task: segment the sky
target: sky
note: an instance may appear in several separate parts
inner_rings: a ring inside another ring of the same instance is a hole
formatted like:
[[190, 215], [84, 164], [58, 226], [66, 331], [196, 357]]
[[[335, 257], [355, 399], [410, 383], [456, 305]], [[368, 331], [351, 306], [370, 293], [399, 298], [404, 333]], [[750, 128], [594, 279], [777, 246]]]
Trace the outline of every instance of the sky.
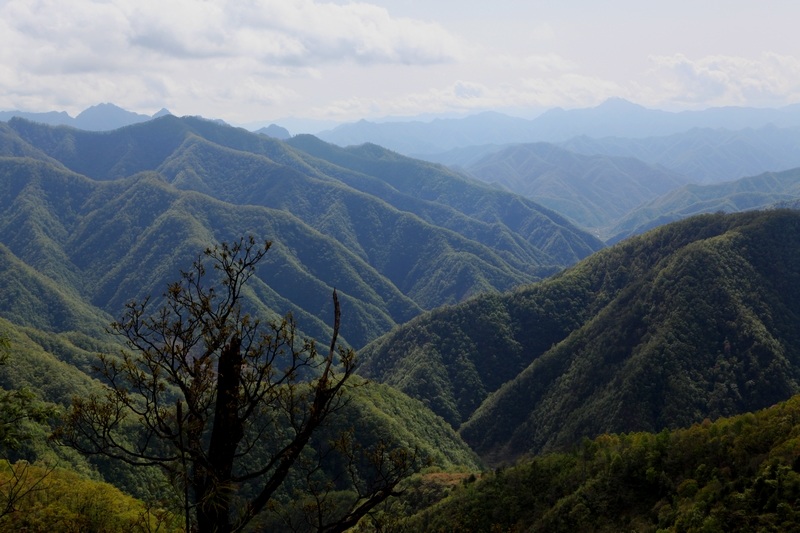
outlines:
[[779, 107], [800, 102], [800, 40], [797, 36], [800, 3], [795, 0], [478, 0], [371, 0], [365, 1], [269, 0], [0, 0], [0, 110], [46, 111], [63, 110], [74, 116], [86, 108], [105, 101], [148, 116], [165, 107], [177, 115], [200, 115], [242, 125], [303, 119], [309, 124], [416, 117], [463, 116], [489, 110], [530, 118], [552, 107], [575, 108], [592, 107], [611, 97], [620, 97], [650, 108], [677, 110], [727, 106]]

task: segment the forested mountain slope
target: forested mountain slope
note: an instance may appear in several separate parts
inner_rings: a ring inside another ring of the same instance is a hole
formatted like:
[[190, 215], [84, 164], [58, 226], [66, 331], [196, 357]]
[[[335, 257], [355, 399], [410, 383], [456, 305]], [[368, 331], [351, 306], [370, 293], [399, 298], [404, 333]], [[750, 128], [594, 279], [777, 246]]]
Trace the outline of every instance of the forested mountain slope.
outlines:
[[[324, 447], [329, 439], [341, 438], [341, 433], [352, 432], [359, 440], [359, 445], [367, 448], [382, 438], [386, 445], [417, 453], [421, 465], [429, 464], [444, 469], [480, 469], [480, 461], [451, 427], [419, 402], [390, 387], [376, 383], [366, 383], [356, 376], [347, 391], [343, 409], [331, 416], [323, 431], [313, 441], [312, 446]], [[99, 338], [72, 331], [59, 333], [17, 325], [0, 317], [0, 333], [8, 342], [9, 359], [0, 369], [0, 392], [15, 391], [25, 388], [37, 401], [52, 408], [59, 417], [75, 396], [84, 397], [105, 392], [95, 378], [99, 352], [113, 357], [122, 347], [111, 337]], [[151, 499], [157, 496], [158, 478], [148, 469], [135, 468], [101, 458], [83, 456], [64, 446], [53, 445], [48, 439], [53, 428], [49, 424], [61, 424], [57, 416], [46, 424], [38, 425], [26, 420], [19, 422], [29, 433], [29, 438], [21, 441], [11, 450], [3, 449], [5, 459], [14, 462], [21, 459], [42, 464], [58, 464], [59, 468], [74, 470], [84, 478], [103, 479], [138, 497]], [[39, 487], [46, 500], [58, 497], [48, 482]], [[329, 476], [336, 465], [328, 462], [322, 468]], [[0, 518], [0, 529], [16, 521]], [[4, 483], [8, 472], [5, 467], [0, 474], [0, 483]], [[77, 509], [75, 513], [76, 520], [89, 511]]]
[[[700, 424], [670, 432], [603, 435], [593, 441], [587, 440], [569, 453], [549, 454], [521, 461], [518, 465], [483, 476], [480, 480], [455, 486], [440, 502], [393, 524], [393, 531], [595, 531], [599, 532], [638, 531], [796, 531], [800, 525], [800, 514], [797, 503], [800, 498], [800, 395], [762, 411]], [[411, 491], [407, 497], [412, 506], [419, 493]]]
[[800, 196], [800, 168], [785, 171], [766, 173], [733, 181], [707, 185], [686, 185], [641, 205], [622, 218], [610, 232], [613, 236], [607, 241], [612, 243], [667, 223], [701, 213], [720, 212], [735, 212], [763, 208], [797, 200]]
[[[64, 291], [114, 317], [127, 300], [161, 292], [167, 281], [209, 244], [251, 233], [276, 243], [252, 287], [251, 304], [269, 317], [292, 311], [305, 333], [322, 339], [329, 333], [330, 291], [337, 286], [348, 318], [341, 331], [348, 342], [357, 347], [428, 308], [460, 301], [479, 292], [503, 290], [537, 279], [598, 250], [603, 244], [550, 211], [519, 197], [482, 186], [441, 167], [400, 157], [376, 147], [358, 153], [359, 166], [341, 160], [325, 161], [323, 152], [312, 155], [283, 142], [200, 119], [167, 116], [110, 132], [89, 132], [13, 119], [0, 129], [0, 240], [16, 258], [56, 283]], [[28, 303], [8, 302], [2, 316], [13, 316]], [[326, 147], [316, 139], [305, 139], [307, 146]]]
[[484, 157], [466, 168], [469, 173], [486, 182], [499, 185], [508, 190], [536, 201], [568, 217], [581, 226], [598, 233], [605, 238], [610, 226], [641, 204], [688, 183], [682, 175], [649, 165], [633, 158], [578, 154], [548, 143], [536, 143], [512, 146]]
[[800, 166], [800, 130], [796, 127], [784, 128], [768, 125], [759, 128], [729, 129], [695, 128], [687, 131], [666, 136], [639, 138], [606, 137], [594, 138], [580, 136], [558, 144], [566, 149], [586, 155], [602, 155], [622, 157], [633, 157], [650, 164], [659, 166], [688, 177], [695, 184], [710, 184], [729, 181], [770, 171], [780, 171]]
[[362, 350], [362, 374], [394, 385], [425, 402], [459, 428], [462, 435], [482, 456], [495, 463], [529, 453], [569, 446], [583, 437], [611, 431], [654, 430], [688, 425], [703, 419], [765, 408], [800, 391], [800, 214], [794, 210], [701, 216], [665, 226], [601, 251], [562, 274], [501, 296], [486, 296], [421, 316]]

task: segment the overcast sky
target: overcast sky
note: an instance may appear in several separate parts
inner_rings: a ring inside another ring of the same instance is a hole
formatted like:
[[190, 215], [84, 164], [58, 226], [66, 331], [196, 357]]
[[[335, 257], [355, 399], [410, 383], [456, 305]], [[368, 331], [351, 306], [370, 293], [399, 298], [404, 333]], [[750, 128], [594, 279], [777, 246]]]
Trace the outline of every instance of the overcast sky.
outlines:
[[591, 107], [610, 97], [622, 97], [649, 107], [674, 110], [730, 105], [774, 107], [800, 102], [800, 3], [795, 0], [478, 0], [376, 0], [363, 2], [303, 0], [0, 0], [0, 110], [65, 110], [73, 116], [90, 105], [108, 101], [133, 111], [152, 114], [164, 106], [177, 115], [201, 115], [238, 124], [277, 121], [287, 116], [336, 121], [424, 115], [463, 115], [491, 109], [531, 117], [550, 107]]

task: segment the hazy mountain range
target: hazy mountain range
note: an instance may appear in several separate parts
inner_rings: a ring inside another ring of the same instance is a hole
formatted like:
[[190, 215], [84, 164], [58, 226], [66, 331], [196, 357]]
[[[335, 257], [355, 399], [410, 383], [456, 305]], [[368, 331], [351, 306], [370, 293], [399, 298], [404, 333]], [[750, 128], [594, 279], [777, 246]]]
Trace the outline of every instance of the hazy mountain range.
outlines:
[[[784, 138], [786, 149], [778, 147], [787, 155], [781, 161], [755, 153], [764, 144], [757, 134], [744, 141], [747, 136], [727, 135], [741, 141], [726, 147], [709, 148], [709, 143], [699, 142], [689, 150], [675, 149], [673, 162], [697, 168], [733, 168], [724, 154], [730, 153], [748, 161], [747, 167], [757, 171], [758, 175], [726, 181], [717, 177], [707, 184], [700, 184], [696, 177], [657, 163], [647, 163], [635, 157], [594, 153], [589, 155], [565, 149], [560, 145], [541, 143], [514, 145], [488, 153], [463, 169], [469, 175], [532, 199], [568, 217], [578, 225], [589, 230], [608, 242], [613, 242], [659, 225], [695, 214], [719, 211], [730, 212], [769, 207], [798, 197], [800, 174], [792, 166], [797, 153], [788, 148], [792, 141], [792, 134]], [[609, 139], [609, 145], [621, 146], [638, 142], [634, 140]], [[575, 139], [585, 147], [603, 143], [586, 138]], [[782, 172], [763, 172], [771, 168], [791, 168]], [[683, 141], [694, 132], [674, 137]], [[644, 139], [638, 146], [655, 139]]]
[[[0, 331], [13, 346], [12, 360], [0, 375], [4, 389], [27, 387], [45, 402], [59, 406], [98, 389], [92, 373], [98, 352], [113, 353], [120, 347], [105, 329], [131, 299], [159, 296], [206, 246], [250, 234], [274, 244], [246, 288], [247, 309], [267, 319], [291, 312], [303, 333], [318, 339], [329, 338], [333, 288], [342, 299], [342, 335], [359, 353], [359, 373], [374, 382], [356, 388], [339, 424], [353, 425], [357, 434], [384, 435], [419, 451], [432, 468], [408, 483], [400, 514], [409, 514], [408, 532], [443, 519], [452, 529], [467, 512], [502, 527], [577, 527], [598, 516], [605, 531], [656, 523], [668, 528], [690, 518], [689, 501], [717, 517], [733, 527], [760, 512], [778, 529], [794, 524], [790, 511], [800, 492], [800, 460], [787, 421], [796, 404], [713, 424], [702, 421], [753, 412], [800, 394], [800, 211], [800, 165], [793, 165], [796, 110], [722, 110], [684, 114], [656, 113], [615, 100], [593, 110], [555, 111], [537, 126], [554, 133], [584, 131], [562, 143], [524, 142], [450, 152], [452, 167], [408, 157], [371, 142], [344, 147], [311, 135], [292, 135], [276, 126], [256, 133], [197, 117], [151, 116], [106, 132], [13, 117], [0, 124]], [[54, 453], [61, 462], [135, 492], [148, 485], [128, 469], [43, 450], [44, 432], [23, 453]], [[643, 132], [661, 128], [656, 137], [626, 138], [609, 126], [607, 136], [587, 137], [613, 110]], [[730, 128], [768, 117], [777, 125], [737, 131], [705, 128], [711, 120]], [[477, 480], [464, 473], [520, 461], [519, 467]], [[535, 485], [541, 498], [515, 506], [506, 503]], [[702, 117], [704, 128], [668, 133]], [[499, 116], [496, 133], [515, 131]], [[703, 422], [702, 430], [676, 430]], [[462, 123], [464, 143], [472, 139]]]
[[[461, 118], [398, 119], [375, 122], [365, 120], [342, 124], [330, 130], [291, 133], [314, 133], [323, 140], [342, 146], [373, 143], [407, 155], [434, 157], [441, 153], [465, 147], [538, 142], [565, 142], [580, 136], [602, 139], [610, 137], [639, 139], [651, 137], [663, 137], [703, 128], [732, 131], [770, 127], [782, 129], [800, 129], [800, 104], [777, 108], [720, 107], [697, 111], [671, 112], [649, 109], [619, 98], [613, 98], [595, 107], [565, 110], [560, 108], [551, 109], [532, 119], [514, 117], [495, 112], [486, 112]], [[0, 121], [6, 121], [15, 116], [52, 125], [67, 125], [86, 130], [110, 130], [160, 117], [170, 112], [163, 109], [151, 116], [127, 111], [109, 102], [87, 108], [74, 118], [63, 111], [35, 112], [15, 110], [0, 111]], [[257, 130], [268, 135], [282, 138], [290, 132], [278, 123]], [[607, 155], [628, 155], [651, 161], [636, 154], [611, 152]]]
[[532, 199], [568, 217], [582, 227], [595, 231], [603, 238], [607, 238], [611, 226], [640, 205], [688, 183], [685, 176], [658, 166], [649, 165], [631, 157], [578, 154], [548, 143], [533, 143], [513, 146], [488, 155], [465, 169], [472, 176]]
[[648, 109], [621, 99], [612, 99], [594, 108], [568, 110], [552, 109], [533, 119], [514, 118], [493, 111], [458, 119], [439, 119], [427, 122], [414, 121], [377, 123], [363, 120], [355, 123], [345, 124], [317, 135], [324, 140], [343, 146], [372, 142], [400, 152], [418, 157], [444, 152], [462, 147], [483, 145], [540, 142], [563, 142], [578, 136], [598, 138], [612, 137], [639, 138], [667, 136], [698, 128], [737, 130], [749, 128], [758, 129], [770, 125], [780, 128], [800, 128], [800, 104], [777, 109], [735, 108], [714, 108], [702, 111], [686, 111], [677, 113]]
[[105, 131], [117, 129], [126, 126], [139, 123], [170, 114], [168, 110], [163, 108], [152, 116], [145, 115], [125, 110], [111, 103], [103, 103], [88, 108], [80, 113], [76, 117], [72, 117], [64, 111], [38, 112], [12, 111], [0, 111], [0, 121], [7, 121], [15, 117], [23, 118], [45, 124], [54, 125], [65, 125], [80, 129], [94, 131]]

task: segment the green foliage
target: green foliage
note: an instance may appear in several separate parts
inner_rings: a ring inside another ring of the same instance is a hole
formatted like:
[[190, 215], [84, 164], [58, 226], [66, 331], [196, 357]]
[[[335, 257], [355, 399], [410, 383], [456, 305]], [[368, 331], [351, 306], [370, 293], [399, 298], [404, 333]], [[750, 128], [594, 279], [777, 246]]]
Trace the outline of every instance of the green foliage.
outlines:
[[[53, 416], [52, 410], [37, 399], [33, 392], [26, 387], [10, 390], [0, 389], [0, 453], [7, 458], [9, 451], [19, 450], [23, 442], [31, 438], [29, 423], [43, 423]], [[0, 370], [7, 365], [9, 358], [10, 342], [7, 336], [0, 334]]]
[[600, 252], [559, 275], [504, 295], [484, 295], [459, 305], [425, 314], [361, 350], [363, 375], [393, 385], [418, 398], [460, 430], [462, 437], [487, 461], [500, 464], [526, 453], [569, 447], [584, 437], [611, 431], [657, 430], [688, 425], [706, 417], [728, 416], [769, 406], [800, 391], [800, 306], [798, 213], [787, 211], [729, 215], [705, 215], [670, 225]]
[[463, 483], [432, 505], [427, 500], [408, 518], [392, 523], [391, 531], [674, 531], [793, 531], [800, 528], [800, 514], [796, 510], [800, 502], [800, 395], [763, 411], [696, 425], [671, 432], [604, 435], [592, 440], [586, 439], [568, 453], [549, 454], [521, 461], [518, 465], [485, 474], [476, 483]]
[[100, 310], [83, 300], [68, 286], [63, 285], [25, 264], [12, 254], [4, 245], [0, 244], [0, 308], [4, 317], [17, 324], [51, 332], [79, 331], [100, 338], [104, 337], [104, 324], [108, 324], [108, 316]]
[[[58, 406], [44, 401], [33, 391], [42, 394], [41, 390], [32, 383], [28, 384], [13, 375], [14, 367], [25, 366], [28, 362], [26, 358], [21, 365], [14, 364], [27, 354], [17, 348], [16, 336], [6, 335], [6, 331], [14, 331], [10, 328], [0, 335], [0, 471], [0, 522], [4, 521], [9, 514], [18, 512], [20, 507], [28, 504], [32, 493], [41, 489], [51, 469], [45, 468], [34, 468], [26, 460], [57, 460], [58, 454], [47, 443], [47, 438], [50, 432], [50, 425], [60, 412]], [[49, 377], [45, 374], [36, 377], [40, 380]], [[22, 459], [12, 466], [9, 461]], [[7, 388], [9, 383], [14, 383], [14, 386]]]
[[323, 337], [331, 333], [323, 318], [329, 310], [328, 293], [336, 286], [350, 318], [341, 334], [350, 345], [359, 347], [425, 309], [458, 302], [480, 292], [502, 290], [533, 281], [585, 256], [603, 245], [532, 202], [469, 181], [441, 167], [397, 156], [378, 148], [347, 151], [317, 141], [292, 145], [200, 119], [167, 117], [109, 132], [88, 132], [13, 119], [4, 128], [0, 156], [0, 237], [6, 274], [0, 278], [0, 315], [18, 324], [54, 331], [79, 331], [97, 336], [129, 299], [156, 293], [180, 265], [188, 264], [197, 248], [248, 233], [279, 242], [267, 268], [280, 273], [267, 283], [260, 274], [249, 304], [275, 317], [291, 309], [310, 336]]
[[[769, 406], [800, 391], [800, 355], [797, 345], [797, 249], [784, 243], [798, 241], [797, 212], [774, 212], [700, 217], [660, 229], [595, 256], [553, 282], [572, 285], [583, 277], [593, 278], [593, 298], [585, 322], [531, 364], [527, 369], [484, 404], [461, 433], [481, 453], [511, 454], [569, 446], [581, 438], [609, 431], [652, 430], [687, 425], [707, 417], [726, 416]], [[530, 406], [521, 412], [517, 405]]]
[[800, 171], [793, 169], [782, 172], [772, 172], [721, 183], [701, 185], [687, 185], [641, 205], [628, 213], [610, 231], [611, 238], [608, 242], [616, 242], [628, 236], [640, 233], [653, 227], [700, 213], [723, 212], [737, 212], [756, 209], [764, 209], [778, 203], [796, 198], [800, 189]]
[[28, 464], [23, 461], [11, 464], [3, 460], [0, 464], [0, 486], [18, 481], [17, 490], [26, 492], [25, 497], [19, 500], [14, 511], [0, 518], [0, 527], [7, 531], [61, 531], [106, 532], [126, 531], [147, 533], [152, 532], [182, 532], [181, 522], [167, 509], [147, 505], [125, 494], [110, 484], [86, 479], [73, 472], [61, 468], [53, 469]]
[[421, 461], [445, 470], [477, 470], [481, 464], [478, 458], [449, 425], [441, 418], [422, 406], [421, 402], [411, 398], [386, 385], [363, 381], [359, 378], [354, 378], [355, 382], [348, 392], [348, 401], [342, 412], [333, 416], [333, 427], [352, 427], [361, 445], [367, 447], [383, 439], [393, 445], [407, 449], [417, 450]]

